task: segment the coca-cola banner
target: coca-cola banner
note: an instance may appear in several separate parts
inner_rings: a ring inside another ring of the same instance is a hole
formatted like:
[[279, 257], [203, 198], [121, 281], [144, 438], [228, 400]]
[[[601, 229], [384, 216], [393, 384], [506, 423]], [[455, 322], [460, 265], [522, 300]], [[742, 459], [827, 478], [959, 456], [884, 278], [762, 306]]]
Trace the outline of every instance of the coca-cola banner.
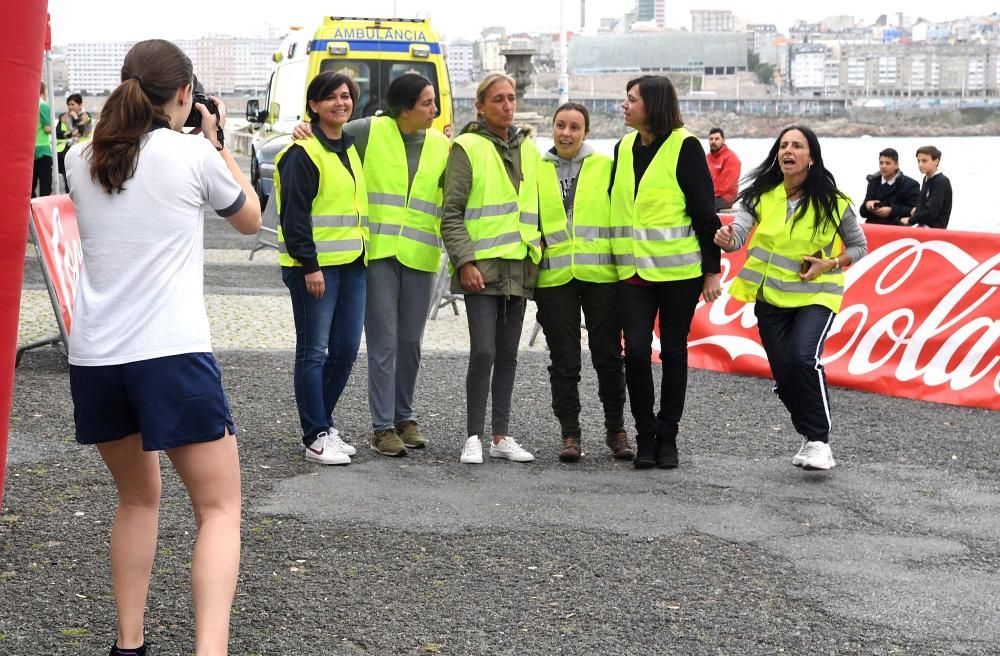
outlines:
[[[843, 305], [829, 332], [822, 361], [831, 384], [900, 397], [1000, 410], [1000, 234], [864, 225], [869, 247], [868, 255], [846, 271], [846, 291]], [[770, 377], [770, 370], [757, 331], [753, 307], [729, 297], [727, 289], [745, 261], [745, 250], [722, 258], [724, 296], [712, 304], [701, 303], [696, 311], [689, 340], [689, 362], [693, 367]]]
[[58, 305], [58, 314], [67, 337], [70, 332], [72, 314], [82, 261], [82, 251], [74, 206], [68, 194], [36, 198], [31, 200], [31, 217], [39, 254], [53, 298], [53, 306]]

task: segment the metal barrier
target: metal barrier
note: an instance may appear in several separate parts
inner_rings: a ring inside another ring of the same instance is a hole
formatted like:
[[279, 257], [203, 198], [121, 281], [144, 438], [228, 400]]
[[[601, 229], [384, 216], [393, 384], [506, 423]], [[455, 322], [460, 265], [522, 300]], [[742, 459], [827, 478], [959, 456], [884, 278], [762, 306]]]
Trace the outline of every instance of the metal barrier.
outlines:
[[442, 253], [441, 267], [439, 268], [429, 309], [429, 318], [433, 320], [437, 318], [438, 311], [445, 306], [451, 305], [456, 317], [459, 313], [457, 302], [460, 300], [464, 301], [463, 295], [450, 293], [450, 275], [448, 269], [448, 258], [447, 253]]
[[[255, 253], [266, 248], [278, 249], [277, 236], [277, 230], [279, 223], [279, 219], [277, 209], [277, 202], [273, 198], [266, 205], [262, 216], [261, 227], [257, 235], [256, 240], [249, 254], [249, 260], [252, 261]], [[269, 240], [268, 235], [274, 235], [274, 241]]]

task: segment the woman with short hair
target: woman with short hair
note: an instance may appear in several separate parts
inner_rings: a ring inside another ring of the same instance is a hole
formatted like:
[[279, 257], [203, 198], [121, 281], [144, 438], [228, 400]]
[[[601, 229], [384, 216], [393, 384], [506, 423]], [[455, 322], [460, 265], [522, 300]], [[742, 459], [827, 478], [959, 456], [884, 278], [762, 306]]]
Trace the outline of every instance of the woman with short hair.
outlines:
[[[676, 468], [679, 462], [676, 440], [685, 402], [687, 383], [687, 336], [700, 295], [709, 303], [720, 296], [720, 250], [712, 241], [721, 224], [715, 209], [714, 189], [700, 140], [683, 127], [677, 95], [669, 79], [661, 76], [641, 76], [626, 84], [627, 97], [623, 105], [625, 125], [634, 129], [615, 146], [615, 169], [612, 177], [611, 196], [612, 247], [619, 274], [619, 304], [625, 342], [627, 390], [638, 436], [634, 468]], [[659, 411], [654, 415], [654, 392], [651, 363], [653, 328], [658, 316], [662, 373]]]

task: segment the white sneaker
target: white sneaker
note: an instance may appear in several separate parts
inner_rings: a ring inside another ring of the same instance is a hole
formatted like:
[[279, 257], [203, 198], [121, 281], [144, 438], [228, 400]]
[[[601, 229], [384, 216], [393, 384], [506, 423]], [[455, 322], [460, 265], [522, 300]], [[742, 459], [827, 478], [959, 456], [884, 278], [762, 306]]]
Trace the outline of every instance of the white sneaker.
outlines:
[[473, 435], [467, 439], [463, 447], [462, 453], [460, 458], [460, 462], [466, 464], [483, 464], [482, 445], [478, 435]]
[[793, 457], [791, 463], [794, 466], [798, 467], [802, 467], [809, 452], [807, 449], [807, 441], [803, 438], [800, 448], [797, 453]]
[[326, 447], [341, 451], [350, 456], [356, 455], [356, 448], [349, 444], [343, 441], [338, 430], [335, 428], [331, 428], [326, 438]]
[[832, 468], [836, 465], [835, 461], [832, 455], [832, 451], [828, 443], [817, 441], [812, 441], [805, 444], [802, 465], [803, 470], [828, 470]]
[[489, 453], [490, 457], [503, 458], [516, 462], [532, 462], [535, 458], [531, 453], [524, 449], [511, 437], [506, 436], [498, 443], [491, 443]]
[[326, 432], [320, 432], [313, 444], [305, 447], [305, 457], [306, 461], [327, 465], [346, 465], [351, 463], [351, 459], [344, 451], [337, 449], [331, 447], [328, 442], [329, 436]]

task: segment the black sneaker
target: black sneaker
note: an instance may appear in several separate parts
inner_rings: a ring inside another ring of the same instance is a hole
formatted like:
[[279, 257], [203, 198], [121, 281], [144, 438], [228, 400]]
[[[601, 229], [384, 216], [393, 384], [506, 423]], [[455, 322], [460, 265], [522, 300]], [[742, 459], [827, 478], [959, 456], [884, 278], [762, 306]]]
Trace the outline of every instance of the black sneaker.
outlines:
[[137, 648], [131, 649], [119, 649], [115, 643], [112, 647], [109, 656], [151, 656], [151, 651], [148, 651], [145, 644]]

